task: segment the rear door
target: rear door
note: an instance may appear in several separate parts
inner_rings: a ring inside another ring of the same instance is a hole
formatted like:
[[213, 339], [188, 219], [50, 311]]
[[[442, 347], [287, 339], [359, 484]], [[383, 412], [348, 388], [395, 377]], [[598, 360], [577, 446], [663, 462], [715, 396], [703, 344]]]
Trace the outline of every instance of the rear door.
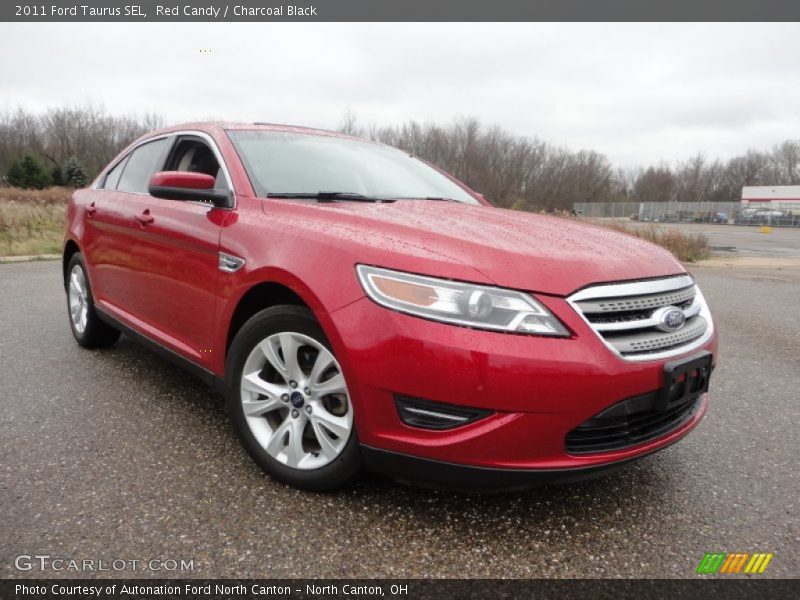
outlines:
[[141, 143], [127, 155], [122, 163], [120, 172], [106, 178], [106, 184], [111, 200], [107, 220], [109, 231], [107, 243], [103, 247], [100, 259], [104, 272], [100, 278], [103, 285], [102, 307], [129, 324], [137, 324], [136, 317], [141, 308], [139, 264], [136, 259], [137, 232], [133, 227], [136, 223], [133, 216], [147, 209], [147, 174], [162, 165], [172, 141], [168, 135]]
[[89, 202], [86, 206], [84, 228], [81, 249], [86, 259], [94, 300], [101, 308], [110, 303], [118, 303], [124, 295], [119, 292], [120, 277], [127, 261], [127, 252], [119, 253], [119, 237], [127, 227], [127, 222], [116, 200], [116, 187], [129, 156], [127, 154], [111, 168], [94, 190], [89, 193]]
[[173, 136], [158, 159], [129, 174], [130, 162], [123, 174], [119, 188], [126, 191], [125, 201], [128, 210], [132, 284], [135, 289], [131, 313], [135, 325], [150, 337], [187, 358], [204, 366], [210, 365], [216, 295], [219, 273], [219, 242], [222, 224], [230, 211], [213, 207], [210, 203], [161, 199], [150, 196], [147, 187], [150, 177], [156, 172], [164, 170], [203, 172], [217, 176], [219, 189], [228, 189], [228, 181], [210, 141], [199, 135]]

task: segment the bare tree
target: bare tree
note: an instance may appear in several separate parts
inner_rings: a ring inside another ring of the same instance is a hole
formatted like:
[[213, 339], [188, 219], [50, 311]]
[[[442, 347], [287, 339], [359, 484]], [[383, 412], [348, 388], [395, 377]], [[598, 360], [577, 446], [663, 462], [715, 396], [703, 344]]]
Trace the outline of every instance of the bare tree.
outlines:
[[82, 106], [69, 106], [50, 109], [41, 114], [34, 114], [20, 108], [15, 111], [0, 114], [0, 173], [5, 173], [12, 162], [26, 151], [36, 154], [53, 166], [61, 166], [71, 157], [77, 157], [92, 177], [125, 146], [145, 132], [162, 126], [162, 118], [153, 112], [138, 116], [114, 116], [107, 113], [102, 106], [87, 104]]
[[796, 185], [800, 184], [800, 142], [791, 140], [787, 140], [773, 149], [772, 156], [773, 168], [775, 172], [776, 184], [785, 185]]
[[342, 121], [338, 128], [339, 131], [347, 135], [361, 135], [362, 133], [357, 126], [357, 120], [355, 112], [349, 107], [346, 110]]
[[[450, 172], [499, 206], [536, 211], [570, 210], [575, 202], [601, 202], [737, 201], [744, 185], [800, 185], [800, 141], [788, 140], [766, 152], [750, 150], [725, 162], [710, 160], [702, 153], [671, 165], [664, 162], [646, 167], [614, 168], [605, 156], [590, 150], [573, 150], [548, 144], [536, 138], [516, 135], [496, 126], [485, 126], [476, 117], [460, 117], [446, 124], [410, 120], [394, 126], [360, 125], [355, 112], [348, 107], [338, 130], [351, 135], [364, 136], [402, 149]], [[20, 109], [0, 113], [0, 176], [5, 175], [12, 163], [27, 151], [49, 162], [49, 167], [61, 167], [71, 157], [76, 157], [92, 177], [125, 146], [144, 133], [162, 126], [162, 118], [154, 113], [135, 115], [110, 115], [101, 105], [88, 104], [53, 108], [39, 114]]]

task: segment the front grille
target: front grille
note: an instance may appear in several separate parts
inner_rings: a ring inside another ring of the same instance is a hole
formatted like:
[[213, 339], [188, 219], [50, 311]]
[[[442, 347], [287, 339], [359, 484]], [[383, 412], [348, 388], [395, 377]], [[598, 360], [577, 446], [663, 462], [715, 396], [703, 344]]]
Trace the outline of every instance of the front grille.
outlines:
[[683, 303], [694, 298], [696, 289], [692, 285], [675, 292], [645, 295], [629, 298], [613, 298], [581, 301], [579, 304], [584, 312], [595, 313], [615, 313], [633, 311], [640, 311], [657, 308], [668, 305], [674, 305]]
[[663, 411], [657, 408], [658, 392], [636, 397], [616, 404], [590, 419], [568, 433], [565, 440], [566, 451], [571, 454], [581, 454], [613, 451], [644, 443], [673, 431], [691, 419], [699, 410], [702, 396]]
[[[689, 275], [661, 279], [624, 283], [593, 286], [584, 289], [571, 296], [568, 301], [583, 317], [599, 337], [618, 355], [628, 360], [652, 360], [664, 358], [687, 352], [699, 347], [711, 337], [713, 327], [705, 300]], [[660, 317], [663, 309], [674, 308], [682, 310], [685, 321], [678, 330], [666, 331]]]

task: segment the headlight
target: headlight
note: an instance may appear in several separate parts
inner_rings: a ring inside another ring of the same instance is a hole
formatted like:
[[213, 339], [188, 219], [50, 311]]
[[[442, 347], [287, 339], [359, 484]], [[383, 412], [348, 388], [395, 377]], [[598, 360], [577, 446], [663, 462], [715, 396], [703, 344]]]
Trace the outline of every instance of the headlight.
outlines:
[[378, 304], [398, 311], [439, 321], [472, 327], [500, 331], [552, 336], [570, 336], [569, 332], [547, 309], [528, 295], [516, 291], [439, 279], [358, 264], [357, 271], [360, 282], [368, 296]]

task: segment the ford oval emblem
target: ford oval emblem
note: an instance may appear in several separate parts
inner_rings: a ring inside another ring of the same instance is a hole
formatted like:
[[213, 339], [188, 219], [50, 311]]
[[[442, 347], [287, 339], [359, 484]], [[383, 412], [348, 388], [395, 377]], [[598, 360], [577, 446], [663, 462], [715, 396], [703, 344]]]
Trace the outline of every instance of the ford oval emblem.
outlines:
[[658, 322], [656, 326], [659, 329], [666, 332], [673, 332], [679, 330], [685, 324], [686, 318], [684, 312], [680, 308], [672, 306], [667, 306], [658, 310], [653, 316]]

